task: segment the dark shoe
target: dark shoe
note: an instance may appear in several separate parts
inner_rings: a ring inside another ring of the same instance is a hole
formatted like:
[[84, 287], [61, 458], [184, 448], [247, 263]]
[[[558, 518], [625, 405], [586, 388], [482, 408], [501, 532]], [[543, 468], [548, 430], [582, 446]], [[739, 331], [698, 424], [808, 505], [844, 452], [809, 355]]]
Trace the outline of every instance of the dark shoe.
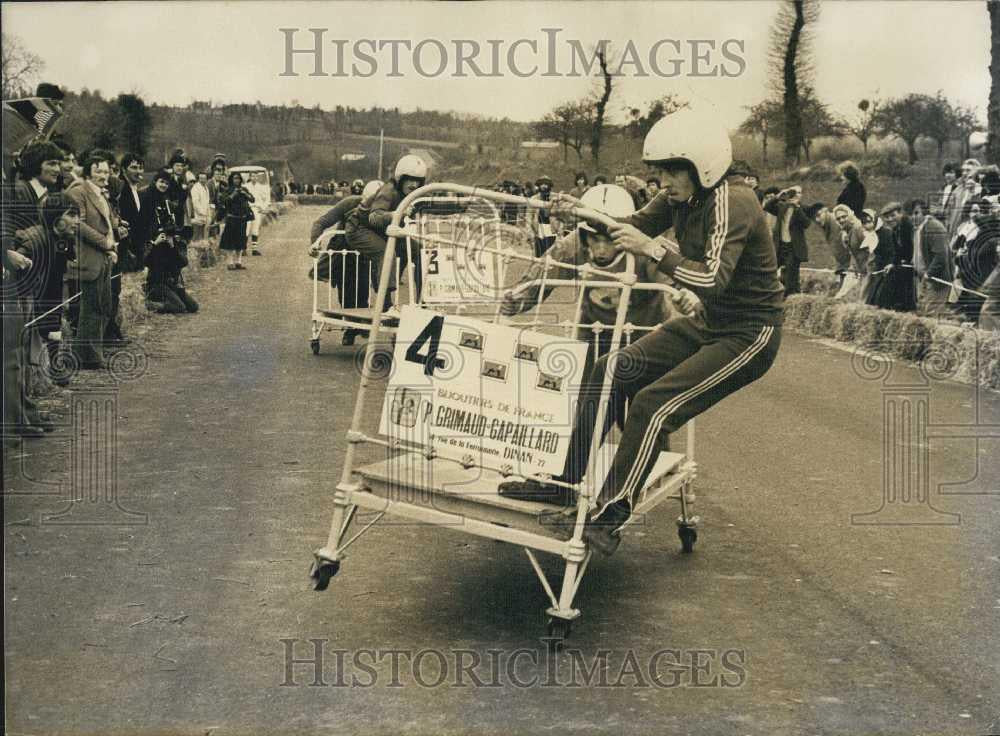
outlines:
[[571, 506], [559, 511], [543, 511], [538, 515], [539, 524], [562, 540], [566, 541], [572, 538], [575, 529], [577, 508], [575, 506]]
[[237, 264], [231, 263], [227, 265], [227, 270], [237, 270], [238, 268]]
[[631, 515], [629, 507], [625, 504], [617, 502], [612, 504], [598, 517], [587, 522], [584, 527], [583, 538], [588, 545], [596, 549], [606, 556], [612, 555], [621, 543], [620, 528], [627, 522]]
[[532, 479], [509, 481], [501, 483], [498, 487], [498, 494], [502, 497], [525, 501], [553, 504], [563, 506], [570, 506], [575, 504], [575, 495], [571, 489], [561, 486], [544, 484]]
[[258, 249], [254, 248], [253, 248], [251, 252], [252, 256], [261, 256], [262, 254]]
[[236, 265], [235, 263], [235, 268], [238, 270], [247, 270], [247, 267], [241, 263], [237, 263]]

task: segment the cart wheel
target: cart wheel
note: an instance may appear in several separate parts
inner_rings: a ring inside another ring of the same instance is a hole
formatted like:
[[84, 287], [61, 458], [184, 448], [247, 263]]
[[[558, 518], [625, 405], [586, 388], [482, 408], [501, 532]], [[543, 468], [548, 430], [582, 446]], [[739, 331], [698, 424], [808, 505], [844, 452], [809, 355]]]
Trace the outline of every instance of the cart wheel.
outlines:
[[338, 572], [340, 568], [340, 560], [319, 562], [314, 560], [311, 567], [309, 575], [312, 581], [313, 589], [317, 591], [323, 591], [327, 589], [330, 581]]
[[568, 620], [551, 617], [548, 621], [547, 629], [548, 635], [546, 643], [550, 651], [556, 651], [561, 648], [571, 632], [572, 622]]
[[320, 338], [314, 338], [310, 340], [310, 347], [312, 351], [313, 355], [318, 355], [320, 352]]
[[693, 527], [685, 526], [678, 526], [678, 535], [681, 541], [682, 547], [682, 551], [685, 553], [692, 553], [694, 545], [697, 540], [697, 531]]

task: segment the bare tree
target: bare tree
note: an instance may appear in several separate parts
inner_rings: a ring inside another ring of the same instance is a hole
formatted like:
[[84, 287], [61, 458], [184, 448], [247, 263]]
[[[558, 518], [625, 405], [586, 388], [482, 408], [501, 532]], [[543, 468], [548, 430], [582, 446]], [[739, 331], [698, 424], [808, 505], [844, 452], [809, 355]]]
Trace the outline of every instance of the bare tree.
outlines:
[[916, 163], [918, 159], [915, 143], [918, 138], [927, 133], [929, 112], [935, 98], [919, 94], [911, 94], [901, 98], [887, 101], [879, 112], [878, 119], [878, 130], [881, 135], [896, 135], [906, 143], [910, 164]]
[[880, 100], [874, 99], [862, 99], [858, 104], [857, 108], [859, 112], [854, 121], [848, 124], [848, 131], [861, 141], [865, 152], [867, 154], [869, 141], [876, 131], [878, 126], [878, 113], [882, 104]]
[[33, 86], [44, 67], [43, 59], [26, 48], [20, 38], [3, 32], [0, 41], [0, 73], [2, 73], [2, 99], [6, 100], [29, 95]]
[[633, 107], [627, 108], [627, 112], [629, 116], [628, 131], [633, 138], [643, 139], [657, 121], [681, 109], [689, 107], [689, 102], [672, 92], [650, 102], [644, 114], [642, 109]]
[[989, 68], [991, 80], [987, 112], [987, 120], [988, 136], [986, 148], [986, 158], [991, 163], [1000, 163], [1000, 6], [996, 0], [988, 0], [987, 5], [991, 28], [991, 59]]
[[763, 156], [763, 164], [767, 165], [769, 139], [777, 134], [777, 130], [783, 123], [783, 110], [780, 102], [773, 100], [765, 100], [748, 108], [749, 114], [745, 121], [740, 126], [739, 131], [744, 134], [752, 136], [760, 136], [762, 140]]
[[943, 96], [943, 92], [939, 90], [936, 96], [932, 98], [928, 97], [924, 121], [924, 135], [937, 142], [937, 160], [942, 161], [945, 144], [954, 137], [955, 131], [954, 111], [949, 101]]
[[816, 138], [829, 136], [841, 138], [848, 128], [846, 123], [831, 113], [827, 105], [819, 100], [811, 86], [807, 86], [802, 91], [800, 98], [802, 149], [807, 162], [811, 160], [811, 149], [813, 142]]
[[607, 44], [598, 44], [596, 55], [601, 72], [601, 85], [595, 94], [594, 113], [591, 124], [591, 130], [590, 143], [592, 160], [595, 167], [599, 166], [600, 151], [602, 143], [606, 110], [613, 90], [612, 75], [609, 69], [609, 62]]
[[813, 75], [811, 61], [811, 35], [808, 28], [815, 24], [819, 16], [819, 6], [817, 0], [783, 0], [771, 29], [771, 45], [769, 53], [769, 70], [773, 88], [782, 98], [785, 121], [785, 165], [797, 162], [804, 148], [800, 91], [811, 83]]
[[954, 127], [954, 137], [960, 141], [962, 158], [971, 158], [971, 150], [970, 137], [972, 133], [983, 130], [979, 117], [977, 109], [963, 106], [955, 106], [952, 112], [952, 123]]
[[576, 153], [578, 160], [582, 159], [582, 151], [590, 135], [594, 110], [589, 100], [573, 102], [567, 102], [558, 106], [551, 111], [538, 123], [534, 125], [536, 133], [544, 137], [559, 141], [563, 149], [563, 161], [567, 161], [568, 151], [571, 147]]

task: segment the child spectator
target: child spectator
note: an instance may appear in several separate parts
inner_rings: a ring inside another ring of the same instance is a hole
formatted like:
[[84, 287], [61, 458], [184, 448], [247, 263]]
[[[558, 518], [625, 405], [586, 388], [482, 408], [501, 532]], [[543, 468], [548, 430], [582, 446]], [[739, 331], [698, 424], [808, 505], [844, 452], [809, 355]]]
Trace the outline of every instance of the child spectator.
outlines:
[[208, 187], [208, 173], [204, 171], [198, 173], [197, 181], [190, 188], [190, 199], [192, 207], [192, 242], [199, 242], [207, 237], [208, 226], [211, 220], [211, 194]]

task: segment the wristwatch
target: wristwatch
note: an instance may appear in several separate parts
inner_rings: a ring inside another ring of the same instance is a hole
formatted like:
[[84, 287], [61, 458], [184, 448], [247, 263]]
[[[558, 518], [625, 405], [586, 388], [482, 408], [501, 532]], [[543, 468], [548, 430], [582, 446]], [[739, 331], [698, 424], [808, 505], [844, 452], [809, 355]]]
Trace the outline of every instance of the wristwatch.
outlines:
[[661, 241], [654, 239], [651, 243], [651, 247], [649, 255], [655, 262], [661, 261], [668, 249]]

